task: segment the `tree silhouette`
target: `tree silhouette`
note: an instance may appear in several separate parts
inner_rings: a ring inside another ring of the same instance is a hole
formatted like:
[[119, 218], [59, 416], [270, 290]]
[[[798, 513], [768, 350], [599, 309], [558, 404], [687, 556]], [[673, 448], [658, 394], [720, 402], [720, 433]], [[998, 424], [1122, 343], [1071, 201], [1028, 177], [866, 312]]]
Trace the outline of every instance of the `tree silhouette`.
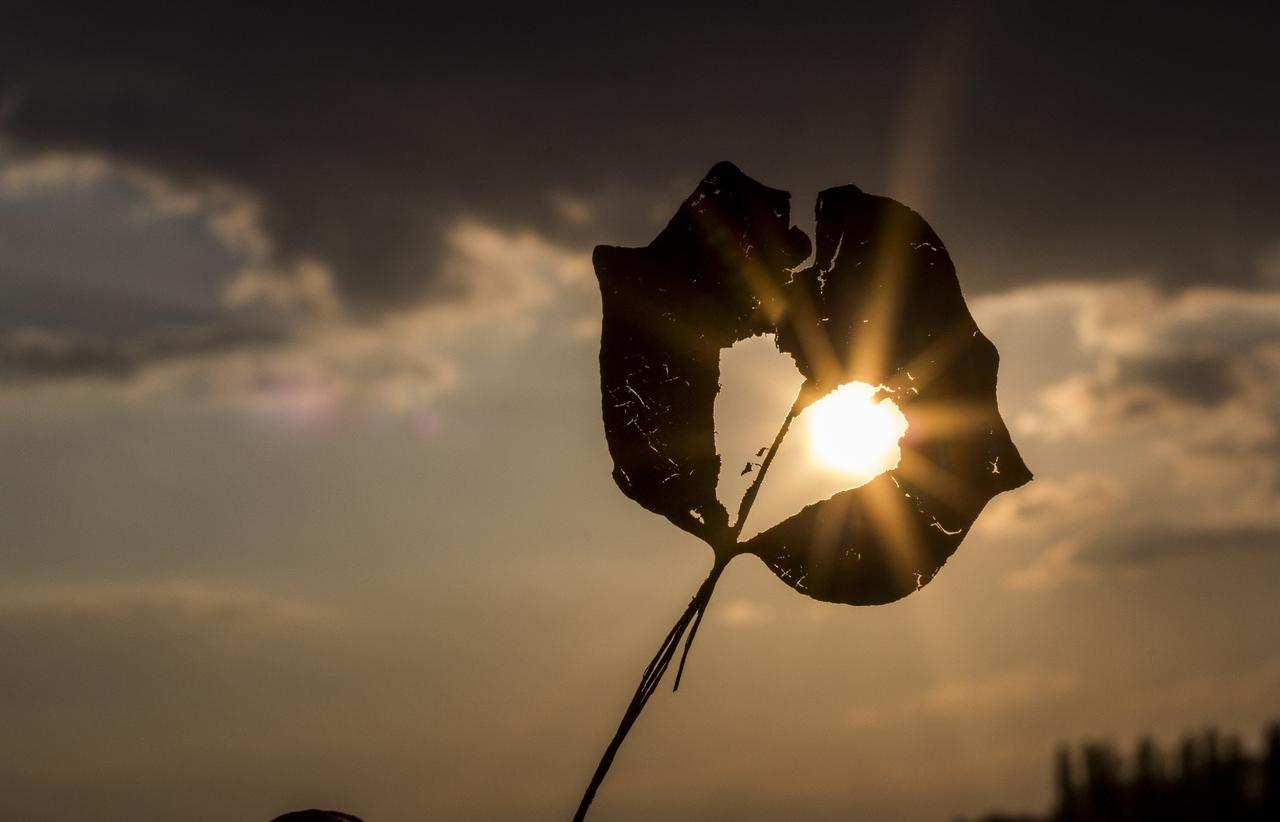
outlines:
[[[1128, 765], [1110, 744], [1098, 742], [1085, 743], [1075, 758], [1067, 747], [1058, 747], [1053, 764], [1056, 797], [1048, 816], [1024, 818], [1046, 822], [1273, 822], [1280, 817], [1280, 723], [1274, 723], [1266, 730], [1260, 754], [1250, 757], [1236, 737], [1222, 735], [1214, 729], [1182, 738], [1174, 754], [1165, 753], [1150, 737], [1141, 738]], [[988, 822], [1009, 818], [999, 813], [983, 817]]]

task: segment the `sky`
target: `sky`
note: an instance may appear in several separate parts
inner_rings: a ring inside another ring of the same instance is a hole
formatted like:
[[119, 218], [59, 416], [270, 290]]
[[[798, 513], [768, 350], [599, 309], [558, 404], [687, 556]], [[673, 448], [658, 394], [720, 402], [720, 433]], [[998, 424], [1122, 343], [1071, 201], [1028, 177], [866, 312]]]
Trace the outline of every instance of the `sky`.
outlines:
[[[249, 12], [222, 4], [155, 12], [11, 7], [0, 13], [0, 812], [26, 820], [264, 819], [299, 806], [336, 806], [372, 821], [567, 819], [648, 658], [711, 564], [705, 546], [626, 499], [611, 482], [598, 393], [599, 304], [591, 247], [646, 245], [713, 164], [723, 159], [792, 196], [792, 220], [808, 232], [817, 191], [850, 182], [918, 209], [946, 243], [977, 324], [1001, 351], [999, 406], [1035, 481], [994, 501], [930, 586], [892, 605], [856, 608], [806, 600], [746, 556], [721, 580], [678, 695], [660, 691], [629, 738], [593, 808], [593, 820], [927, 820], [1048, 804], [1054, 744], [1151, 733], [1161, 740], [1213, 723], [1248, 738], [1280, 705], [1280, 174], [1275, 12], [1158, 5], [1061, 9], [1022, 4], [808, 7], [452, 8], [421, 20], [281, 4]], [[794, 391], [788, 363], [758, 344], [726, 355], [723, 432], [771, 430]], [[786, 510], [808, 466], [800, 452], [757, 513]]]

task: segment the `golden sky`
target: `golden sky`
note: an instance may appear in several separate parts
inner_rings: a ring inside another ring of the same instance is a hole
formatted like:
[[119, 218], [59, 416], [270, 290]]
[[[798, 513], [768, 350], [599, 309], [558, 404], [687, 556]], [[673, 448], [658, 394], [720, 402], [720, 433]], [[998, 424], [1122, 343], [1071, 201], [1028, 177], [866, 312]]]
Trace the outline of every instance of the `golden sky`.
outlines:
[[[729, 158], [766, 184], [792, 191], [792, 220], [809, 232], [815, 191], [850, 182], [918, 208], [946, 242], [977, 323], [1001, 352], [999, 407], [1036, 481], [995, 500], [932, 584], [895, 604], [855, 609], [800, 598], [750, 556], [735, 561], [719, 584], [678, 694], [660, 690], [626, 744], [594, 806], [592, 819], [926, 820], [1046, 804], [1055, 742], [1177, 733], [1212, 723], [1249, 734], [1279, 710], [1280, 671], [1280, 226], [1271, 74], [1259, 70], [1271, 21], [1085, 13], [1050, 36], [1023, 13], [969, 15], [885, 11], [825, 21], [714, 14], [616, 22], [586, 13], [574, 33], [548, 19], [459, 19], [434, 32], [211, 14], [198, 31], [169, 19], [97, 28], [32, 19], [0, 26], [0, 468], [0, 811], [25, 820], [263, 819], [298, 806], [340, 807], [372, 821], [567, 819], [648, 657], [711, 563], [704, 545], [625, 499], [613, 484], [599, 415], [599, 306], [590, 247], [647, 244], [712, 163]], [[795, 394], [791, 364], [758, 339], [728, 352], [716, 422], [728, 449], [768, 441]], [[848, 482], [817, 463], [806, 426], [785, 444], [748, 533]]]

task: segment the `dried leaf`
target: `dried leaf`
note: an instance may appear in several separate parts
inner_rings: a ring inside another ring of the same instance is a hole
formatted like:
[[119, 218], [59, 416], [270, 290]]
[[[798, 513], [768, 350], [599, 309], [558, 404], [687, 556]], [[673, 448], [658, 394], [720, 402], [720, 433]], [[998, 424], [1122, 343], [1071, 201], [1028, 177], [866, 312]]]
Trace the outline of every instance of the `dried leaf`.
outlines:
[[[709, 543], [719, 554], [755, 553], [791, 587], [817, 599], [860, 605], [894, 601], [930, 581], [958, 545], [988, 500], [1031, 479], [996, 408], [997, 354], [968, 313], [950, 257], [938, 236], [918, 214], [893, 200], [866, 194], [853, 185], [830, 189], [818, 196], [815, 262], [802, 270], [792, 271], [809, 253], [810, 243], [800, 230], [789, 225], [789, 194], [760, 185], [726, 162], [715, 166], [654, 241], [644, 249], [598, 247], [594, 257], [603, 299], [601, 378], [605, 429], [618, 486], [630, 497]], [[721, 350], [755, 334], [776, 334], [779, 348], [792, 356], [807, 382], [794, 412], [854, 379], [878, 386], [899, 405], [909, 424], [899, 467], [867, 484], [820, 501], [742, 544], [715, 489], [721, 461], [715, 450], [714, 413]]]
[[715, 495], [720, 462], [715, 447], [713, 409], [719, 386], [719, 351], [746, 337], [772, 331], [783, 309], [782, 290], [792, 268], [809, 256], [810, 244], [803, 232], [789, 225], [789, 194], [757, 184], [727, 162], [715, 166], [655, 240], [644, 248], [596, 247], [593, 258], [602, 294], [601, 384], [605, 430], [618, 486], [632, 499], [713, 545], [722, 544], [729, 534], [728, 514]]
[[1018, 487], [1031, 478], [998, 412], [996, 397], [998, 354], [968, 312], [952, 262], [943, 244], [920, 215], [897, 202], [846, 186], [823, 191], [818, 198], [815, 264], [797, 273], [785, 291], [787, 314], [779, 326], [779, 347], [793, 356], [814, 400], [851, 379], [878, 386], [896, 402], [909, 422], [899, 466], [869, 483], [807, 508], [747, 542], [744, 549], [761, 557], [784, 582], [816, 599], [853, 604], [875, 604], [896, 600], [930, 581], [959, 544], [986, 503], [998, 493]]
[[[574, 818], [582, 821], [616, 754], [687, 634], [675, 687], [718, 578], [734, 555], [753, 552], [792, 588], [817, 599], [852, 605], [895, 601], [930, 581], [959, 544], [986, 503], [995, 495], [1025, 483], [1030, 477], [996, 408], [997, 353], [967, 311], [951, 260], [939, 238], [918, 214], [896, 202], [847, 186], [826, 190], [818, 197], [815, 262], [799, 271], [811, 248], [805, 233], [790, 225], [788, 193], [757, 184], [729, 163], [716, 164], [656, 239], [645, 248], [596, 247], [594, 261], [602, 295], [601, 387], [604, 426], [617, 484], [628, 496], [708, 543], [716, 554], [713, 568], [658, 649], [601, 759]], [[815, 503], [743, 543], [741, 528], [792, 421], [806, 406], [854, 380], [868, 383], [896, 402], [909, 423], [898, 466], [868, 483]], [[719, 387], [721, 351], [749, 336], [773, 334], [781, 351], [790, 354], [806, 381], [771, 446], [760, 450], [741, 472], [755, 474], [733, 520], [715, 494], [721, 461], [715, 446], [714, 406]]]

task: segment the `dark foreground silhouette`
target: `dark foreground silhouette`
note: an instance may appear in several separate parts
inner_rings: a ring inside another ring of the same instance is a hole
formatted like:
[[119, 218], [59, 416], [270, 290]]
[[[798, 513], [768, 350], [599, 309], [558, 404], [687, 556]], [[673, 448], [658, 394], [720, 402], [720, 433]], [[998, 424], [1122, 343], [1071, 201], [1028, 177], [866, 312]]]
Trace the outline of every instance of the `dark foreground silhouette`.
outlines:
[[1266, 729], [1262, 749], [1256, 756], [1247, 754], [1238, 738], [1212, 730], [1184, 737], [1175, 750], [1163, 750], [1150, 737], [1140, 740], [1128, 761], [1109, 743], [1086, 743], [1075, 753], [1065, 747], [1059, 748], [1054, 761], [1055, 805], [1048, 815], [994, 813], [982, 818], [981, 822], [1224, 822], [1274, 822], [1280, 819], [1280, 721]]
[[360, 818], [353, 815], [337, 811], [327, 810], [309, 809], [305, 810], [292, 812], [276, 817], [272, 822], [364, 822]]

